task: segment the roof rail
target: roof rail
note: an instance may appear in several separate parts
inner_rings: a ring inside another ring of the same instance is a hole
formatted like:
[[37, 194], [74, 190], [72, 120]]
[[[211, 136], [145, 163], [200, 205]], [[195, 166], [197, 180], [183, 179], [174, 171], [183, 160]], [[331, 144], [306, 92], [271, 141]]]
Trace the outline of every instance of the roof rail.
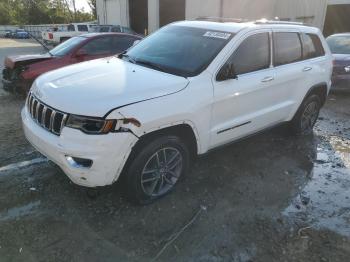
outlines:
[[257, 20], [256, 19], [255, 24], [273, 24], [290, 25], [303, 25], [305, 24], [301, 22], [285, 21], [277, 20], [273, 20], [259, 19], [261, 20]]
[[202, 17], [198, 17], [194, 20], [200, 21], [204, 21], [217, 22], [224, 23], [228, 22], [239, 23], [249, 22], [250, 20], [238, 18], [233, 18], [215, 17], [208, 17], [204, 16]]

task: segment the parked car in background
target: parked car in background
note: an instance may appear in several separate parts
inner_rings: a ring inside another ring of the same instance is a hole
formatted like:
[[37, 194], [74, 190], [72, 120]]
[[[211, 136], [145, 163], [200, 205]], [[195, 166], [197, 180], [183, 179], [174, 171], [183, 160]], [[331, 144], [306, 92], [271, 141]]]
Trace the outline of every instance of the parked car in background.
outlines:
[[49, 52], [43, 54], [10, 56], [5, 59], [4, 64], [5, 68], [3, 71], [3, 86], [5, 90], [12, 91], [28, 91], [34, 80], [40, 75], [49, 71], [69, 65], [98, 58], [105, 57], [120, 53], [124, 51], [141, 39], [139, 36], [119, 33], [108, 33], [102, 34], [92, 33], [71, 38], [53, 49]]
[[326, 39], [334, 58], [334, 65], [332, 79], [332, 85], [334, 89], [350, 89], [350, 33], [344, 33], [340, 34], [331, 35]]
[[135, 35], [139, 35], [136, 32], [131, 29], [130, 28], [118, 25], [96, 25], [92, 27], [92, 31], [95, 32], [118, 32], [131, 34]]
[[13, 31], [11, 30], [5, 30], [5, 32], [4, 37], [7, 38], [12, 38], [13, 36]]
[[192, 159], [213, 149], [283, 123], [288, 123], [290, 130], [297, 134], [306, 135], [312, 133], [321, 108], [325, 102], [330, 88], [332, 69], [332, 57], [327, 44], [319, 29], [300, 25], [271, 21], [244, 23], [226, 23], [195, 21], [184, 21], [165, 26], [119, 56], [109, 59], [100, 59], [56, 70], [39, 77], [34, 83], [22, 112], [22, 118], [25, 135], [34, 146], [62, 169], [74, 183], [88, 187], [111, 185], [122, 176], [128, 196], [138, 203], [147, 204], [169, 193], [188, 170]]
[[45, 44], [56, 45], [61, 43], [67, 40], [72, 37], [80, 35], [85, 34], [88, 32], [91, 32], [92, 28], [95, 24], [91, 23], [72, 23], [67, 26], [67, 30], [65, 31], [43, 31], [42, 34], [42, 38]]
[[30, 37], [28, 32], [27, 32], [23, 29], [16, 29], [14, 33], [13, 34], [13, 38], [20, 39], [29, 39]]

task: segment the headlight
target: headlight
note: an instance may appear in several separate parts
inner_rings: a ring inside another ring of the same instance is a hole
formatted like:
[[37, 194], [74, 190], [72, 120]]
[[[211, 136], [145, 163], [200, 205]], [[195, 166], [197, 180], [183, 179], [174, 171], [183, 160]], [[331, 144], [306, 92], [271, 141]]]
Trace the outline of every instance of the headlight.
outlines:
[[115, 120], [106, 120], [97, 118], [78, 116], [74, 115], [70, 115], [66, 123], [66, 126], [71, 128], [78, 129], [85, 133], [90, 134], [106, 134], [110, 132], [111, 131], [113, 131], [117, 121]]
[[346, 66], [344, 69], [346, 73], [349, 73], [350, 71], [350, 66]]

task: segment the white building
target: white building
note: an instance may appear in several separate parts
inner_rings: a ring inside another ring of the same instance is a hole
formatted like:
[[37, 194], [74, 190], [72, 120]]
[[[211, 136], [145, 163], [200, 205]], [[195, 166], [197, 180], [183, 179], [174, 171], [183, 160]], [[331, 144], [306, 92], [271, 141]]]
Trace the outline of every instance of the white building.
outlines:
[[292, 21], [298, 21], [313, 25], [323, 29], [327, 11], [328, 1], [333, 5], [348, 5], [350, 0], [97, 0], [97, 13], [100, 24], [118, 24], [130, 27], [139, 33], [148, 32], [152, 32], [164, 25], [174, 21], [183, 20], [189, 20], [204, 16], [221, 17], [238, 18], [254, 20], [264, 18], [271, 19], [277, 17], [281, 20]]

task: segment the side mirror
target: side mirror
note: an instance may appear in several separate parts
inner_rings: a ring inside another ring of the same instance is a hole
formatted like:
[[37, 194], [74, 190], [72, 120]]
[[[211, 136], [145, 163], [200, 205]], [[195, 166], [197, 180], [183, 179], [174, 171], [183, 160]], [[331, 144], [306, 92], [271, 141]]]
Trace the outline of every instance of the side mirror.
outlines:
[[231, 63], [227, 63], [221, 68], [217, 76], [216, 80], [219, 81], [223, 81], [231, 79], [238, 79], [238, 77], [236, 73], [234, 65]]
[[75, 57], [80, 58], [82, 58], [88, 55], [87, 51], [84, 49], [80, 49], [75, 53]]

